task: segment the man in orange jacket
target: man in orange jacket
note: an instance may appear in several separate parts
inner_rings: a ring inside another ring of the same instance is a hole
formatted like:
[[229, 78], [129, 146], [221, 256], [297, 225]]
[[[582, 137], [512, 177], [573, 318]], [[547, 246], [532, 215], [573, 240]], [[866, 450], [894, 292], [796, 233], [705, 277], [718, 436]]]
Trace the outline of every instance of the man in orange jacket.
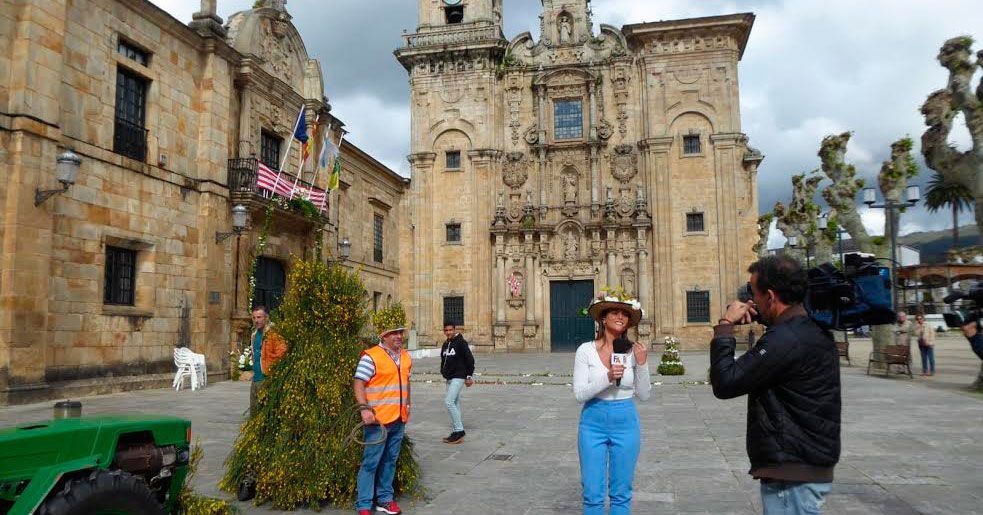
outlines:
[[[359, 515], [369, 515], [375, 498], [377, 511], [391, 515], [398, 515], [401, 511], [394, 499], [393, 481], [406, 423], [409, 419], [410, 403], [410, 386], [409, 381], [412, 365], [410, 355], [402, 348], [404, 326], [381, 329], [381, 343], [362, 352], [354, 377], [354, 392], [364, 426], [364, 447], [361, 465], [357, 479], [357, 496], [356, 507]], [[386, 437], [382, 439], [382, 425], [386, 427]]]
[[266, 307], [260, 305], [253, 308], [252, 315], [254, 329], [251, 334], [250, 341], [253, 352], [253, 375], [250, 393], [250, 412], [254, 409], [257, 399], [257, 395], [263, 381], [275, 362], [281, 358], [287, 351], [287, 345], [285, 341], [273, 328], [270, 322]]

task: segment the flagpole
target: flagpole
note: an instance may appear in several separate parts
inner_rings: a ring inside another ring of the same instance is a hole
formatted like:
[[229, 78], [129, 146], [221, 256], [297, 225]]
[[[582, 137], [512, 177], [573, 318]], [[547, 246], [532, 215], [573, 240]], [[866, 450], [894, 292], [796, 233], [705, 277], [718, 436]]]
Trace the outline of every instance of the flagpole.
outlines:
[[[306, 163], [305, 154], [305, 147], [308, 143], [304, 142], [301, 148], [300, 162], [295, 180], [292, 187], [290, 196], [291, 200], [298, 185], [299, 179], [303, 172], [303, 168]], [[319, 113], [315, 119], [313, 129], [314, 136], [316, 136], [317, 128], [317, 124], [319, 120]], [[308, 135], [308, 141], [311, 141], [311, 135]], [[308, 189], [308, 201], [310, 196], [310, 192]]]
[[285, 151], [279, 167], [277, 171], [277, 176], [273, 187], [272, 194], [276, 195], [276, 189], [279, 183], [281, 174], [287, 158], [294, 139], [294, 135], [299, 125], [301, 118], [304, 115], [305, 107], [302, 103], [299, 113], [289, 137], [287, 147]]
[[[316, 181], [318, 177], [320, 169], [320, 161], [322, 156], [324, 152], [325, 143], [322, 137], [321, 144], [321, 148], [317, 158], [315, 168], [314, 175], [311, 182], [311, 187], [316, 187], [317, 184]], [[332, 128], [333, 124], [329, 123], [325, 130], [325, 136], [330, 138], [330, 132]]]
[[[342, 132], [339, 138], [337, 147], [338, 151], [338, 155], [335, 157], [335, 161], [341, 160], [341, 148], [344, 135], [344, 132]], [[319, 209], [323, 210], [328, 196], [333, 190], [330, 186], [331, 179], [329, 178], [328, 188], [326, 190], [326, 194], [322, 200], [321, 205]], [[332, 170], [334, 167], [336, 163], [332, 163]], [[333, 174], [333, 171], [330, 173]]]

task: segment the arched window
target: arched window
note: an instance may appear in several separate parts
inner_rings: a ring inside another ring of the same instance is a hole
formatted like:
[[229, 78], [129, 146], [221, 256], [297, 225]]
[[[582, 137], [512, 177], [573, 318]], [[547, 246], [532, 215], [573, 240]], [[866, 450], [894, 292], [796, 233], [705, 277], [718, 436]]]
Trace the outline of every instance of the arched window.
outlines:
[[253, 301], [253, 307], [260, 305], [266, 306], [270, 312], [276, 310], [281, 303], [285, 288], [285, 282], [286, 276], [283, 265], [279, 261], [264, 257], [259, 257], [257, 261], [256, 270], [256, 280], [255, 293]]

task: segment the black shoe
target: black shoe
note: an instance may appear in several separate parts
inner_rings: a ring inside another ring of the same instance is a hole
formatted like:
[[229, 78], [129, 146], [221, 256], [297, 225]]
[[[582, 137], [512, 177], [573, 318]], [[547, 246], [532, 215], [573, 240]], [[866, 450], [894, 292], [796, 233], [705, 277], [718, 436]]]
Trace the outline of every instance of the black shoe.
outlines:
[[246, 479], [241, 481], [238, 487], [237, 494], [237, 499], [240, 501], [247, 501], [255, 497], [255, 483], [250, 480]]
[[459, 444], [464, 441], [465, 431], [454, 431], [447, 437], [443, 439], [444, 442], [450, 444]]

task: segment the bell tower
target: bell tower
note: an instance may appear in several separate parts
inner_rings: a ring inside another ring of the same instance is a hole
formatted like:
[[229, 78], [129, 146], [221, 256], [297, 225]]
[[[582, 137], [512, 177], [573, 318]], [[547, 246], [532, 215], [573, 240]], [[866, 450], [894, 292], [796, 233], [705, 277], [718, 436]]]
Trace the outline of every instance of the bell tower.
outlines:
[[449, 28], [454, 25], [467, 26], [490, 24], [501, 26], [502, 8], [502, 0], [418, 0], [419, 4], [420, 24], [417, 32], [428, 29]]

